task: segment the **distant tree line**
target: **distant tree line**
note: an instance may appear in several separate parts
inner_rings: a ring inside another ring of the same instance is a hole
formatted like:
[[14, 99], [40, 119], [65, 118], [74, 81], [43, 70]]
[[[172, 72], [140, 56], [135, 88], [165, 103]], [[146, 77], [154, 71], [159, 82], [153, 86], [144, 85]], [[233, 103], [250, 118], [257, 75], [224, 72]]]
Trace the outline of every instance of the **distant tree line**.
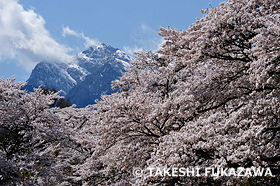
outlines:
[[[56, 99], [54, 103], [54, 104], [51, 105], [51, 107], [57, 107], [64, 108], [69, 107], [73, 104], [71, 104], [71, 100], [68, 98], [67, 98], [61, 97], [63, 98]], [[47, 95], [48, 94], [55, 93], [59, 92], [54, 88], [43, 88], [42, 86], [43, 92], [43, 93]]]

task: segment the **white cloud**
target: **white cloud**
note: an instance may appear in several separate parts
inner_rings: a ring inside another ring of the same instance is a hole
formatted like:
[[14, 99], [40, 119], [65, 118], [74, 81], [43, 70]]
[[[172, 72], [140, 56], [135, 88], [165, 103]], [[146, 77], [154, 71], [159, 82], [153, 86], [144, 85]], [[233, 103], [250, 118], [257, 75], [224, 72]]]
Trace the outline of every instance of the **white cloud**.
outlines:
[[51, 36], [49, 32], [45, 27], [45, 21], [42, 16], [39, 15], [32, 10], [25, 10], [22, 5], [18, 4], [18, 0], [1, 0], [0, 3], [0, 59], [11, 58], [15, 58], [19, 64], [24, 66], [27, 71], [31, 71], [37, 63], [43, 60], [51, 61], [55, 61], [68, 62], [72, 58], [66, 53], [70, 51], [70, 48], [60, 44], [54, 40]]
[[85, 44], [84, 42], [85, 47], [89, 47], [93, 45], [96, 45], [100, 43], [98, 40], [89, 38], [90, 37], [85, 36], [83, 32], [77, 32], [69, 28], [68, 26], [66, 27], [63, 26], [62, 29], [63, 31], [62, 36], [65, 37], [68, 35], [71, 35], [76, 37], [81, 38], [85, 40]]
[[63, 31], [62, 36], [65, 37], [67, 36], [65, 35], [70, 35], [77, 36], [78, 38], [79, 34], [78, 33], [73, 30], [72, 30], [68, 27], [63, 27], [65, 26], [62, 27]]
[[145, 50], [158, 50], [163, 43], [164, 41], [164, 39], [156, 33], [158, 32], [156, 31], [147, 25], [145, 24], [141, 24], [136, 30], [135, 32], [130, 35], [131, 41], [134, 43], [130, 46], [124, 46], [123, 49], [125, 52], [131, 55], [136, 52], [142, 51]]

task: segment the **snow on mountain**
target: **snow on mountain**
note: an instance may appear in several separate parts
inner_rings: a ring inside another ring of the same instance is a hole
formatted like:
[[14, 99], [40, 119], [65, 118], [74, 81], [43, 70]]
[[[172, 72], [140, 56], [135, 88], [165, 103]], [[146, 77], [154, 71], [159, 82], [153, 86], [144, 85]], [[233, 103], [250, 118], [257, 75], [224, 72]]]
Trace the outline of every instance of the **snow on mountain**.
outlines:
[[37, 87], [41, 86], [44, 87], [54, 88], [58, 90], [62, 90], [62, 95], [66, 95], [69, 90], [77, 84], [77, 82], [67, 71], [68, 67], [67, 64], [60, 63], [56, 63], [43, 61], [43, 62], [38, 63], [32, 72], [27, 84], [28, 86]]
[[29, 87], [37, 87], [42, 86], [48, 88], [54, 88], [57, 90], [62, 90], [62, 94], [71, 100], [71, 102], [75, 104], [79, 107], [83, 107], [94, 102], [95, 99], [99, 99], [102, 94], [108, 94], [112, 93], [111, 86], [111, 82], [121, 76], [125, 69], [129, 67], [132, 58], [120, 50], [104, 44], [103, 43], [95, 46], [92, 46], [86, 50], [78, 54], [75, 58], [75, 62], [69, 64], [50, 62], [41, 62], [36, 65], [32, 72], [30, 77], [27, 81], [26, 89], [32, 89]]

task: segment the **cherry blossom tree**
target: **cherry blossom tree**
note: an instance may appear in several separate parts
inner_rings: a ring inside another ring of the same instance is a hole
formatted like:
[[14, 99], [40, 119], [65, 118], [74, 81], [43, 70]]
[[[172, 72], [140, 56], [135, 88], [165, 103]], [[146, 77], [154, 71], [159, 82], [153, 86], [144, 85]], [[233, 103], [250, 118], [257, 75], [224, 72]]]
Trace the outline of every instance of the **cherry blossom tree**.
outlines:
[[67, 167], [69, 167], [73, 153], [65, 159], [60, 155], [67, 150], [69, 155], [69, 146], [75, 147], [71, 142], [59, 116], [60, 110], [57, 108], [50, 108], [54, 101], [60, 98], [59, 93], [50, 92], [46, 93], [44, 89], [38, 88], [31, 92], [27, 92], [21, 89], [26, 83], [16, 83], [14, 79], [0, 79], [0, 185], [56, 185], [68, 182], [67, 171]]
[[279, 14], [280, 2], [276, 0], [229, 0], [218, 7], [203, 11], [204, 16], [193, 24], [186, 30], [182, 31], [160, 28], [160, 34], [166, 41], [156, 53], [149, 52], [139, 53], [130, 69], [118, 80], [113, 83], [118, 92], [104, 97], [92, 108], [94, 115], [85, 126], [78, 141], [91, 151], [91, 156], [81, 165], [76, 166], [79, 179], [85, 184], [109, 184], [122, 185], [129, 184], [148, 185], [191, 185], [216, 182], [222, 184], [231, 184], [244, 181], [248, 178], [228, 177], [215, 178], [209, 177], [150, 177], [146, 175], [139, 179], [132, 175], [133, 168], [138, 167], [145, 169], [149, 167], [186, 167], [190, 166], [231, 168], [259, 166], [271, 168], [274, 175], [279, 171], [279, 103], [280, 45], [279, 39], [280, 23]]

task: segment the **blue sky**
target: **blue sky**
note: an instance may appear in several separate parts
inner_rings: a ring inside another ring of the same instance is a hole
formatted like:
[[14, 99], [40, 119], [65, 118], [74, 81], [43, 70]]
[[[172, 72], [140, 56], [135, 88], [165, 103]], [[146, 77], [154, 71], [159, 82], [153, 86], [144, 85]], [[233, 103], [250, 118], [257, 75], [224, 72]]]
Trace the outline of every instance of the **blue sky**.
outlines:
[[169, 27], [181, 30], [187, 29], [197, 18], [201, 18], [201, 9], [204, 9], [218, 6], [222, 0], [133, 0], [47, 0], [0, 0], [0, 42], [0, 77], [8, 78], [14, 75], [18, 81], [26, 81], [35, 65], [40, 61], [44, 60], [53, 61], [65, 61], [70, 60], [71, 55], [74, 55], [84, 50], [89, 46], [101, 42], [125, 51], [130, 54], [138, 50], [148, 50], [152, 49], [156, 50], [163, 40], [157, 33], [160, 27]]

